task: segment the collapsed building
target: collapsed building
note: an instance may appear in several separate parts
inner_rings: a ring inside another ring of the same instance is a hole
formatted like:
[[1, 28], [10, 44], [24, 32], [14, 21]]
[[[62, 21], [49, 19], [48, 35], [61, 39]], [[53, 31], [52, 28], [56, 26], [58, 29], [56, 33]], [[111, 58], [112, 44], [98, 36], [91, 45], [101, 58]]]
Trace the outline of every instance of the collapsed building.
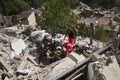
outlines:
[[[103, 77], [107, 80], [111, 80], [113, 79], [118, 80], [120, 76], [114, 76], [115, 74], [119, 75], [120, 71], [118, 63], [120, 63], [120, 58], [117, 56], [120, 56], [119, 45], [116, 48], [113, 45], [113, 43], [107, 44], [109, 43], [103, 43], [99, 41], [95, 40], [93, 41], [94, 45], [88, 46], [89, 40], [89, 38], [77, 37], [76, 42], [76, 44], [74, 50], [67, 56], [69, 57], [65, 57], [65, 54], [64, 43], [66, 43], [67, 39], [63, 40], [64, 35], [58, 33], [56, 37], [54, 37], [54, 38], [49, 35], [51, 34], [44, 32], [46, 31], [38, 31], [31, 34], [31, 38], [23, 37], [19, 36], [19, 35], [15, 37], [14, 36], [3, 33], [0, 34], [0, 79], [3, 80], [51, 80], [60, 80], [64, 79], [68, 80], [72, 79], [75, 80], [78, 78], [84, 80], [98, 80], [100, 74], [101, 75], [102, 74], [102, 79]], [[54, 41], [51, 43], [47, 42], [51, 45], [47, 46], [40, 43], [42, 42], [46, 44], [47, 41], [44, 38], [45, 35], [47, 35], [47, 38], [51, 38], [53, 39], [48, 41]], [[98, 54], [100, 54], [105, 54], [102, 56]], [[118, 43], [116, 44], [120, 44], [118, 39]], [[51, 53], [55, 53], [53, 54], [51, 56]], [[114, 48], [116, 49], [114, 51], [113, 48]], [[60, 46], [55, 46], [58, 45]], [[95, 73], [97, 72], [98, 74]], [[101, 71], [102, 68], [102, 72]]]
[[[92, 45], [91, 46], [87, 45], [89, 44], [89, 39], [88, 37], [84, 37], [78, 36], [76, 40], [76, 44], [74, 44], [73, 50], [66, 58], [65, 53], [66, 49], [65, 48], [65, 44], [67, 41], [67, 37], [65, 40], [63, 34], [57, 34], [54, 36], [42, 30], [33, 31], [30, 36], [27, 37], [20, 33], [25, 29], [17, 29], [17, 26], [20, 26], [20, 24], [19, 25], [12, 27], [7, 28], [0, 30], [0, 76], [0, 80], [78, 80], [76, 79], [83, 80], [119, 80], [120, 78], [119, 76], [120, 72], [119, 63], [120, 65], [120, 36], [117, 37], [114, 42], [107, 43], [103, 43], [99, 41], [95, 40], [94, 40]], [[98, 24], [107, 26], [108, 25], [110, 21], [108, 17], [104, 17], [97, 19], [91, 18], [93, 19], [86, 18], [86, 20], [79, 21], [81, 22], [83, 21], [89, 24], [91, 21], [95, 24], [96, 24], [96, 20], [98, 20]], [[28, 19], [25, 15], [25, 19], [27, 19], [30, 25], [34, 27], [36, 23], [34, 19], [34, 12], [33, 12], [29, 15]], [[84, 9], [91, 13], [92, 12], [94, 12], [88, 6], [81, 3], [79, 3], [83, 6], [84, 6], [81, 10], [85, 11], [84, 10]], [[93, 17], [94, 16], [99, 16], [99, 15], [103, 16], [103, 13], [94, 13]], [[77, 15], [81, 13], [80, 11], [76, 12], [76, 9], [75, 11]], [[21, 20], [20, 15], [18, 18]], [[24, 12], [22, 15], [24, 18]], [[106, 15], [104, 16], [108, 16], [110, 15]]]

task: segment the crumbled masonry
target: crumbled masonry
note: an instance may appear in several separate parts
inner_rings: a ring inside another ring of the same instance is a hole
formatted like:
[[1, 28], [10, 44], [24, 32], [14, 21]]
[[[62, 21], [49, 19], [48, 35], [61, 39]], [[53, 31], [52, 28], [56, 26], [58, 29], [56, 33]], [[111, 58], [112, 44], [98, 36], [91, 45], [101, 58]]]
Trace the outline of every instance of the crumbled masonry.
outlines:
[[[63, 44], [67, 42], [67, 37], [64, 41], [63, 39], [64, 35], [60, 34], [56, 36], [60, 36], [58, 37], [54, 37], [54, 41], [59, 42], [56, 44], [60, 44], [60, 46], [57, 46], [57, 49], [55, 49], [56, 45], [52, 48], [50, 48], [53, 46], [50, 42], [51, 46], [51, 47], [45, 45], [42, 44], [42, 48], [40, 43], [43, 42], [40, 40], [39, 42], [39, 39], [36, 46], [36, 41], [31, 41], [32, 37], [31, 39], [26, 37], [26, 39], [22, 37], [20, 36], [22, 35], [17, 35], [16, 37], [8, 36], [7, 34], [1, 33], [0, 35], [0, 80], [27, 80], [25, 79], [34, 80], [53, 80], [58, 76], [64, 72], [68, 70], [72, 67], [73, 67], [83, 61], [88, 57], [94, 52], [102, 48], [108, 44], [95, 40], [93, 41], [93, 45], [88, 46], [89, 42], [89, 38], [88, 37], [84, 38], [79, 36], [78, 38], [77, 36], [76, 42], [74, 45], [75, 47], [73, 51], [66, 57], [64, 55], [64, 51], [65, 49]], [[59, 51], [53, 51], [56, 52], [54, 55], [52, 54], [51, 50], [55, 50], [54, 49]], [[44, 54], [42, 53], [46, 54], [50, 57], [47, 60]], [[75, 46], [79, 46], [80, 50], [79, 49], [77, 53], [76, 51], [77, 47]], [[85, 47], [82, 47], [84, 46], [89, 47], [88, 50], [84, 50]], [[47, 47], [48, 49], [49, 50], [45, 53], [44, 51]], [[109, 51], [105, 53], [113, 54], [112, 53], [112, 51]], [[5, 74], [7, 76], [1, 76], [1, 75]], [[58, 50], [63, 50], [63, 52], [61, 52]], [[52, 36], [48, 36], [49, 38]], [[98, 60], [96, 59], [98, 62], [99, 60], [98, 58]], [[24, 36], [23, 33], [22, 36]], [[120, 55], [120, 54], [118, 55], [119, 57]], [[119, 60], [119, 58], [116, 59]], [[61, 46], [62, 44], [62, 48]], [[12, 54], [12, 58], [11, 56]], [[116, 63], [117, 65], [117, 62]]]

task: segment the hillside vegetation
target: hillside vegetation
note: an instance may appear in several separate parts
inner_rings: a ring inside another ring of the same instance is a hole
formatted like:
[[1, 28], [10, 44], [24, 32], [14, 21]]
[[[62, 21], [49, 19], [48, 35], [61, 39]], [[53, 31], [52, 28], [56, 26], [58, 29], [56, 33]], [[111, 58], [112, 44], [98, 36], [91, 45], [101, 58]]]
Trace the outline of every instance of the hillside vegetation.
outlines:
[[[52, 1], [54, 0], [0, 0], [0, 9], [3, 13], [5, 15], [12, 15], [17, 14], [23, 11], [30, 9], [31, 7], [35, 8], [39, 8], [40, 7], [46, 2]], [[120, 6], [120, 0], [60, 0], [66, 5], [68, 5], [72, 8], [74, 8], [78, 5], [80, 1], [85, 3], [93, 8], [99, 7], [107, 9], [107, 8], [111, 8], [115, 6]]]
[[[76, 27], [78, 30], [78, 34], [85, 37], [89, 36], [89, 28], [84, 24], [77, 24], [77, 19], [81, 18], [77, 16], [71, 12], [71, 8], [75, 8], [79, 3], [81, 1], [85, 3], [91, 7], [93, 8], [97, 8], [100, 7], [106, 9], [111, 8], [115, 6], [120, 6], [120, 0], [0, 0], [0, 10], [3, 14], [8, 16], [13, 15], [15, 15], [27, 10], [29, 10], [31, 8], [39, 8], [43, 6], [45, 7], [45, 11], [44, 9], [42, 16], [44, 19], [44, 20], [38, 17], [37, 18], [37, 22], [38, 24], [41, 28], [46, 30], [51, 33], [65, 33], [68, 26], [69, 27]], [[110, 40], [110, 36], [108, 35], [107, 34], [102, 28], [98, 28], [97, 30], [96, 28], [96, 39], [100, 40], [104, 42]]]

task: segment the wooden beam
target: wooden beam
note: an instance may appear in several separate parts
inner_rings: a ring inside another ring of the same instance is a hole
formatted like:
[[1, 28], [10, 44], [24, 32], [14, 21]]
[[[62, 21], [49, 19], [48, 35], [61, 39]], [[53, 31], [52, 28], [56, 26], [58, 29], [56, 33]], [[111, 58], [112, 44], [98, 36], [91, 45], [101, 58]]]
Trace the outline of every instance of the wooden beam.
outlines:
[[30, 55], [28, 55], [27, 59], [31, 61], [33, 63], [35, 63], [33, 64], [37, 66], [39, 64], [33, 59], [35, 58]]

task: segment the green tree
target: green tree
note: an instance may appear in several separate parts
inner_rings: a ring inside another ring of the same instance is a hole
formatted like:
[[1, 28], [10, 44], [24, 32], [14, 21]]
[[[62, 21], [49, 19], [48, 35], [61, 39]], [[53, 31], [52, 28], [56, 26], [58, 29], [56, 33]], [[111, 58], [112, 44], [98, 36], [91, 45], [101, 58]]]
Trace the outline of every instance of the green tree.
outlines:
[[80, 35], [84, 37], [89, 37], [89, 29], [88, 25], [87, 27], [85, 23], [80, 23], [77, 28], [78, 31], [78, 35]]
[[72, 8], [77, 8], [75, 7], [79, 4], [79, 0], [62, 0], [64, 3], [65, 4], [71, 7]]
[[40, 25], [42, 29], [45, 29], [50, 32], [59, 32], [64, 33], [67, 27], [73, 26], [77, 26], [76, 25], [77, 16], [72, 13], [70, 7], [68, 5], [64, 4], [65, 3], [61, 0], [53, 0], [49, 2], [47, 2], [44, 4], [45, 10], [43, 13], [43, 17], [46, 19], [43, 21], [42, 20]]
[[17, 16], [16, 15], [12, 15], [12, 22], [15, 22], [17, 20]]
[[[96, 26], [96, 29], [95, 29], [95, 36], [94, 39], [102, 41], [102, 42], [107, 42], [110, 41], [111, 37], [113, 37], [113, 36], [111, 36], [111, 34], [109, 34], [105, 31], [102, 26], [100, 27], [99, 26]], [[79, 27], [77, 28], [78, 29], [78, 34], [84, 37], [89, 37], [90, 36], [90, 27], [89, 26], [86, 26], [86, 24], [84, 23], [79, 24]], [[112, 34], [113, 34], [113, 33]]]
[[18, 10], [20, 12], [30, 9], [30, 8], [29, 4], [28, 4], [22, 0], [15, 0], [14, 3], [15, 6]]
[[12, 15], [17, 14], [23, 11], [30, 9], [30, 7], [25, 1], [21, 0], [7, 0], [3, 2], [3, 11], [5, 15]]
[[32, 7], [34, 8], [38, 8], [42, 6], [44, 2], [52, 1], [50, 0], [23, 0], [26, 2]]
[[4, 14], [3, 13], [3, 9], [4, 5], [3, 6], [4, 0], [0, 0], [0, 13]]
[[116, 6], [120, 7], [120, 0], [116, 0]]
[[103, 28], [103, 27], [96, 26], [96, 30], [95, 39], [99, 40], [103, 42], [105, 42], [110, 41], [110, 37]]

